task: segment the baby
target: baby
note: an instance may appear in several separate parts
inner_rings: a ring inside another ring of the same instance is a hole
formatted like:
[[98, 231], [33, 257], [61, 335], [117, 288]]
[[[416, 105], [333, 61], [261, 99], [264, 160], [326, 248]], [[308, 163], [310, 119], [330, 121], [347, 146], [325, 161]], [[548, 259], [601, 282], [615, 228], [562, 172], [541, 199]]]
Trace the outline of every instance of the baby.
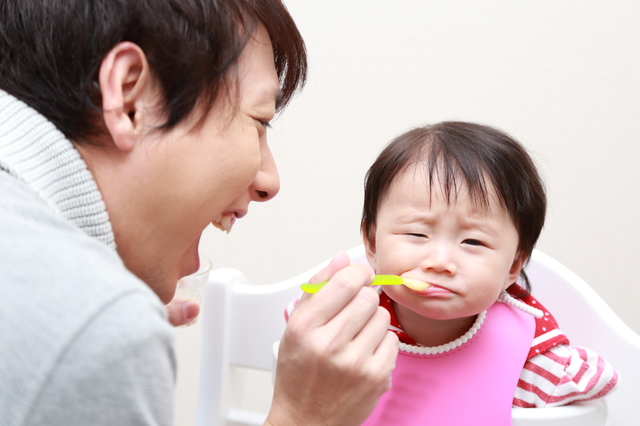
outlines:
[[401, 344], [391, 390], [384, 395], [365, 425], [418, 425], [511, 424], [511, 407], [549, 407], [602, 397], [616, 387], [618, 375], [607, 362], [588, 349], [572, 348], [551, 314], [530, 295], [529, 283], [523, 269], [529, 259], [544, 224], [546, 201], [544, 186], [532, 161], [524, 148], [508, 135], [491, 127], [466, 122], [445, 122], [412, 130], [392, 141], [382, 152], [366, 174], [362, 230], [367, 259], [377, 274], [393, 274], [430, 283], [424, 291], [415, 291], [405, 286], [381, 286], [381, 303], [391, 314], [391, 329], [398, 334]]
[[[429, 284], [424, 290], [400, 285], [379, 287], [381, 304], [391, 315], [390, 329], [399, 336], [400, 349], [390, 391], [382, 396], [374, 412], [363, 425], [369, 426], [456, 425], [511, 425], [511, 407], [550, 407], [603, 397], [614, 389], [618, 381], [618, 374], [606, 361], [588, 349], [572, 348], [551, 314], [530, 295], [530, 286], [524, 270], [544, 224], [546, 205], [545, 189], [535, 166], [524, 148], [508, 135], [491, 127], [466, 122], [445, 122], [412, 130], [393, 140], [382, 152], [366, 174], [362, 232], [367, 259], [378, 275], [394, 275]], [[287, 308], [287, 318], [294, 303]]]

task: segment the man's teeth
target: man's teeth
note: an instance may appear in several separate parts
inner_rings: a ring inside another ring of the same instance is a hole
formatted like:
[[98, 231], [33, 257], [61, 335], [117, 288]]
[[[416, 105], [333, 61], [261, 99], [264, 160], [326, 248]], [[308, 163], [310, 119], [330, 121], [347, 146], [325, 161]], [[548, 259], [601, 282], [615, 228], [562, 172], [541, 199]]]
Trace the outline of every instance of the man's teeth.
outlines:
[[224, 232], [229, 233], [232, 227], [233, 223], [233, 216], [231, 215], [220, 215], [216, 220], [212, 221], [212, 225]]

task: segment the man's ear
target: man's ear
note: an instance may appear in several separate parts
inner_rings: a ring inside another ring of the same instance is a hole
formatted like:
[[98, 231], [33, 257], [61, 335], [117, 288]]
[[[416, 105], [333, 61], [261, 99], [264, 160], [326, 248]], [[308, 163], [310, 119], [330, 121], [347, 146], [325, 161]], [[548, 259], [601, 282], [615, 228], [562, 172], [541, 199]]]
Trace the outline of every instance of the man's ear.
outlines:
[[507, 280], [503, 286], [503, 290], [505, 290], [518, 279], [526, 261], [527, 257], [522, 253], [517, 254], [509, 271], [509, 274]]
[[146, 108], [143, 107], [145, 90], [150, 83], [150, 73], [149, 66], [146, 56], [140, 47], [130, 42], [121, 42], [111, 49], [101, 64], [99, 72], [99, 84], [102, 97], [103, 119], [116, 147], [124, 151], [130, 151], [143, 130], [142, 121]]
[[377, 260], [375, 240], [375, 231], [370, 240], [366, 233], [363, 225], [361, 231], [366, 256], [369, 263], [373, 270], [377, 272]]

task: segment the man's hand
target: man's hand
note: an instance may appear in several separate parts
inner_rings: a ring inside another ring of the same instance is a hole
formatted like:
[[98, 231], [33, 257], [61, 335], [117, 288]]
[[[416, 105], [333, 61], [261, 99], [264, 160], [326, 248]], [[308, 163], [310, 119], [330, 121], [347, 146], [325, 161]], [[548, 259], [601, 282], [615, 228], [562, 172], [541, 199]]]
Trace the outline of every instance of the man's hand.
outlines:
[[372, 270], [361, 264], [349, 265], [349, 259], [346, 253], [339, 253], [326, 268], [317, 274], [310, 282], [329, 281], [322, 290], [313, 295], [305, 294], [291, 314], [280, 345], [273, 402], [266, 424], [275, 426], [296, 425], [334, 425], [338, 426], [359, 425], [370, 415], [382, 394], [391, 388], [391, 377], [398, 351], [398, 340], [395, 334], [387, 330], [390, 318], [388, 312], [379, 306], [379, 297], [375, 290], [367, 286], [374, 279]]
[[180, 326], [188, 323], [198, 316], [200, 309], [198, 305], [195, 301], [185, 300], [178, 300], [174, 299], [169, 304], [165, 305], [168, 315], [169, 322], [174, 326]]

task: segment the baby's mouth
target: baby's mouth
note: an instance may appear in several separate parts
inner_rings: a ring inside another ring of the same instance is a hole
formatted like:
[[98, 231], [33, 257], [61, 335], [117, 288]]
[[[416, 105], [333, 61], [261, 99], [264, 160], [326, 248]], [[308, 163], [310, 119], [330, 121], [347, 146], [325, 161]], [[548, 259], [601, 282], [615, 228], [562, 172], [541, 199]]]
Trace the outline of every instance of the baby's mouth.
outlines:
[[231, 230], [235, 222], [236, 218], [234, 213], [226, 213], [222, 214], [212, 222], [213, 226], [228, 234]]

